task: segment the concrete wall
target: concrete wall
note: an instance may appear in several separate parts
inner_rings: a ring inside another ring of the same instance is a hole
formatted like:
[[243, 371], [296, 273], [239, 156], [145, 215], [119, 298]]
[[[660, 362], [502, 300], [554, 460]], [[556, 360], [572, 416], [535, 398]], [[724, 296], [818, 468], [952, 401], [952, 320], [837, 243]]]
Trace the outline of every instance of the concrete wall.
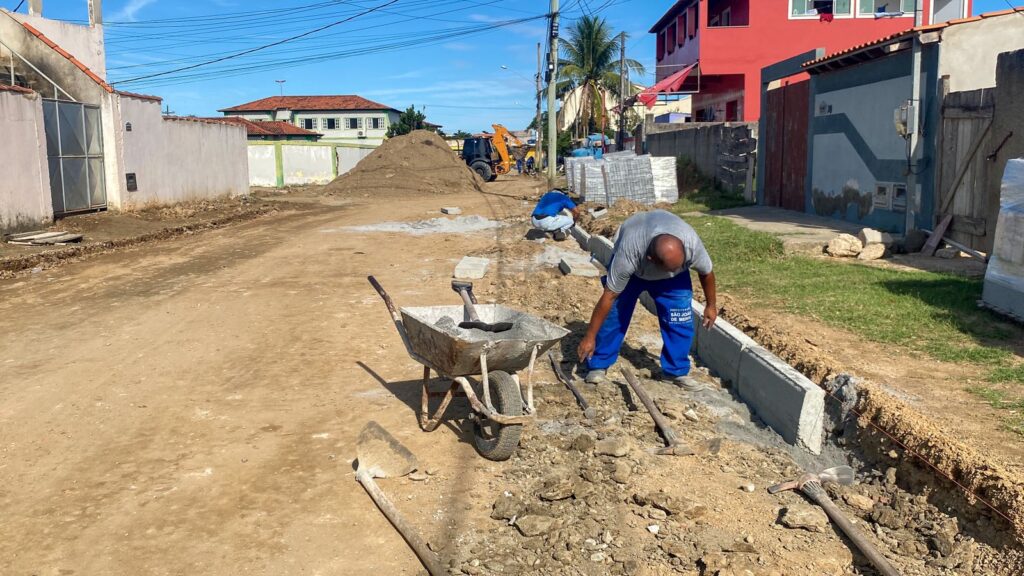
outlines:
[[53, 215], [41, 101], [39, 95], [0, 89], [0, 157], [5, 168], [0, 179], [0, 233], [29, 230], [51, 222]]
[[19, 13], [12, 13], [13, 17], [34, 27], [71, 54], [102, 78], [106, 78], [106, 62], [105, 53], [104, 30], [102, 25], [92, 26], [83, 26], [59, 20], [48, 19], [43, 17]]
[[274, 187], [278, 185], [277, 180], [276, 160], [275, 147], [270, 145], [249, 145], [247, 151], [248, 155], [249, 181], [250, 186], [269, 187]]
[[296, 146], [282, 145], [284, 180], [284, 185], [321, 184], [326, 184], [335, 178], [335, 159], [333, 147], [327, 146]]
[[[217, 197], [248, 194], [249, 182], [246, 131], [242, 126], [161, 117], [159, 102], [119, 96], [118, 116], [121, 140], [120, 169], [115, 181], [108, 181], [108, 196], [115, 188], [120, 198], [115, 205], [123, 209], [134, 209], [146, 206]], [[126, 176], [135, 173], [139, 190], [132, 192], [127, 191]], [[125, 130], [127, 122], [132, 124], [132, 132]]]
[[338, 147], [336, 150], [338, 161], [338, 175], [346, 173], [355, 167], [357, 163], [372, 153], [374, 149], [366, 148]]
[[[692, 123], [668, 125], [648, 122], [646, 126], [647, 134], [647, 150], [652, 156], [659, 157], [669, 156], [689, 158], [703, 174], [730, 188], [738, 189], [745, 186], [747, 165], [745, 161], [737, 163], [737, 159], [751, 153], [756, 149], [757, 123]], [[742, 170], [742, 176], [733, 173], [734, 169]], [[727, 179], [724, 171], [730, 171]]]
[[278, 187], [311, 184], [325, 184], [354, 168], [358, 162], [373, 152], [375, 147], [371, 145], [358, 146], [342, 144], [294, 142], [264, 142], [250, 141], [248, 146], [249, 182], [251, 186], [274, 186]]
[[949, 75], [950, 79], [949, 91], [954, 92], [994, 87], [996, 83], [996, 60], [999, 54], [1024, 48], [1024, 19], [1018, 14], [1009, 14], [1004, 16], [983, 19], [979, 21], [952, 26], [942, 31], [942, 40], [940, 45], [939, 76]]

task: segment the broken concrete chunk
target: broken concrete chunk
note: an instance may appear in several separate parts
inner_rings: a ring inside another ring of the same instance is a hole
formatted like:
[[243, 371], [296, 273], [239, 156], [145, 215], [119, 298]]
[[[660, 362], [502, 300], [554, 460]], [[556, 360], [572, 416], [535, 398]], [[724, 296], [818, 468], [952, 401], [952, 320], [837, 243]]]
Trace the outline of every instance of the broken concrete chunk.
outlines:
[[948, 259], [953, 259], [961, 257], [961, 251], [958, 249], [950, 247], [946, 247], [938, 250], [935, 253], [935, 257], [939, 258]]
[[588, 210], [588, 211], [592, 218], [596, 219], [600, 219], [604, 218], [608, 216], [608, 210], [602, 206], [598, 208], [592, 208]]
[[611, 474], [611, 479], [615, 482], [621, 484], [627, 484], [632, 474], [632, 467], [627, 462], [617, 461], [613, 471]]
[[455, 268], [454, 277], [461, 279], [480, 279], [485, 276], [489, 266], [490, 260], [486, 258], [468, 257], [463, 258]]
[[551, 517], [534, 515], [527, 515], [517, 519], [515, 525], [522, 535], [528, 537], [543, 535], [551, 531], [555, 524], [555, 519]]
[[807, 531], [820, 533], [825, 532], [829, 524], [829, 520], [825, 514], [820, 508], [803, 505], [796, 505], [784, 509], [779, 522], [784, 526], [791, 529], [802, 529]]
[[455, 207], [444, 207], [440, 209], [443, 214], [452, 215], [458, 215], [462, 214], [461, 208]]
[[875, 502], [869, 497], [857, 494], [848, 494], [844, 496], [845, 502], [852, 508], [865, 512], [869, 512], [873, 509]]
[[833, 257], [856, 257], [863, 250], [863, 245], [859, 239], [849, 234], [841, 234], [829, 242], [826, 248], [826, 252]]
[[567, 479], [562, 479], [552, 483], [539, 494], [540, 498], [547, 501], [558, 501], [568, 499], [574, 495], [575, 487], [575, 483]]
[[864, 228], [859, 232], [858, 237], [863, 246], [867, 246], [873, 244], [881, 244], [887, 247], [891, 247], [894, 241], [893, 237], [890, 234], [869, 228]]
[[490, 518], [497, 520], [510, 520], [525, 513], [527, 509], [525, 502], [518, 498], [510, 494], [503, 494], [494, 502]]
[[610, 456], [618, 458], [626, 456], [629, 451], [629, 445], [624, 439], [616, 437], [617, 438], [608, 438], [597, 442], [595, 446], [595, 450], [597, 454]]
[[880, 243], [875, 243], [871, 244], [867, 244], [857, 257], [860, 260], [867, 261], [880, 259], [884, 257], [887, 250], [885, 245]]

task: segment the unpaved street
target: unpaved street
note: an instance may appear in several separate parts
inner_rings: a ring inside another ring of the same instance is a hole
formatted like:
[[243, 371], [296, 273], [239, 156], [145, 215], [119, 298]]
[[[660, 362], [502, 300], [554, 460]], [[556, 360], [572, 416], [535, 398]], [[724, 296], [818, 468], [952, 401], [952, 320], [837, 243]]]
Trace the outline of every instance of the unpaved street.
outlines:
[[[418, 377], [420, 370], [399, 346], [383, 306], [364, 279], [373, 272], [403, 301], [451, 302], [453, 295], [446, 283], [458, 254], [495, 243], [494, 234], [435, 237], [437, 244], [406, 236], [343, 232], [339, 226], [438, 216], [439, 198], [428, 196], [419, 200], [334, 207], [277, 215], [201, 235], [105, 256], [0, 284], [0, 309], [5, 338], [0, 353], [0, 510], [0, 564], [5, 574], [304, 574], [416, 573], [419, 565], [353, 479], [354, 438], [368, 419], [377, 419], [423, 458], [469, 487], [478, 459], [472, 447], [441, 431], [431, 436], [419, 433], [411, 405], [419, 394], [415, 385], [381, 385], [374, 373], [390, 383]], [[478, 195], [443, 199], [483, 214], [503, 210], [504, 198]], [[422, 522], [428, 534], [446, 529], [443, 522]], [[419, 504], [415, 499], [401, 502], [407, 511]]]

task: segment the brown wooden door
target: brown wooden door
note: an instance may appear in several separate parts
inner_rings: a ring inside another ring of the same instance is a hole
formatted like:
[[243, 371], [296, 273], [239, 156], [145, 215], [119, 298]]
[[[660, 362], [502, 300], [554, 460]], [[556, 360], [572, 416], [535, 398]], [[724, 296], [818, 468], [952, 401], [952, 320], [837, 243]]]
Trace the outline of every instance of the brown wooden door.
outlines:
[[800, 211], [805, 210], [805, 186], [807, 175], [809, 88], [809, 81], [800, 81], [769, 91], [767, 95], [767, 107], [762, 113], [766, 115], [766, 134], [762, 135], [765, 140], [765, 205]]

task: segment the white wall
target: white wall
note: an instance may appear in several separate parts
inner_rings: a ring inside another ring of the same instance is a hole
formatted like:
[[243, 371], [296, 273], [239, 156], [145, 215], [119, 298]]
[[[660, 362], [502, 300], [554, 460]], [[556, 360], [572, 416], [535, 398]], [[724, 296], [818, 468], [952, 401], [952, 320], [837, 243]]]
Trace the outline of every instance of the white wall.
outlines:
[[37, 93], [29, 94], [0, 90], [0, 156], [3, 160], [4, 171], [0, 178], [0, 233], [35, 228], [53, 221], [53, 214], [41, 99]]
[[309, 184], [326, 184], [333, 180], [333, 148], [329, 146], [282, 145], [282, 156], [285, 186]]
[[939, 76], [950, 75], [950, 91], [965, 91], [983, 88], [994, 88], [996, 83], [996, 57], [1001, 53], [1024, 48], [1024, 18], [1019, 14], [1010, 14], [952, 26], [943, 30], [939, 54]]
[[248, 148], [249, 186], [275, 187], [277, 185], [276, 176], [276, 158], [275, 147], [270, 145], [253, 145], [249, 144]]
[[106, 79], [106, 66], [104, 36], [104, 30], [102, 25], [92, 26], [85, 26], [74, 24], [68, 22], [20, 13], [11, 13], [17, 20], [27, 23], [37, 29], [101, 77]]
[[[183, 201], [248, 194], [248, 165], [246, 130], [243, 126], [161, 117], [159, 102], [119, 96], [122, 167], [117, 180], [122, 200], [119, 205], [123, 209], [134, 209], [149, 205], [169, 204]], [[139, 191], [127, 192], [126, 173], [136, 173]], [[125, 124], [132, 123], [132, 132], [126, 132]], [[108, 189], [114, 185], [108, 181]]]
[[372, 153], [374, 149], [365, 148], [337, 147], [338, 165], [338, 169], [339, 175], [347, 173], [355, 167], [357, 163]]

